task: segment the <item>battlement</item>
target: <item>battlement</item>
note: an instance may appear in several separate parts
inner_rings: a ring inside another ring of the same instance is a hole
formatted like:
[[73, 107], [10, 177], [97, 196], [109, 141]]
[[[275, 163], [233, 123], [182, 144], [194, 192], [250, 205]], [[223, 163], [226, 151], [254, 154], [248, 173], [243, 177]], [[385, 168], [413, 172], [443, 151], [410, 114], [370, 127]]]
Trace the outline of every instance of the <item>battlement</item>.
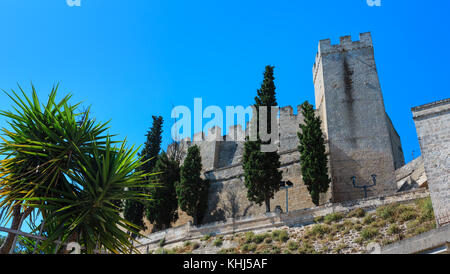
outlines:
[[319, 65], [321, 56], [328, 54], [340, 52], [349, 51], [369, 47], [373, 47], [372, 38], [370, 32], [367, 32], [359, 34], [359, 40], [353, 42], [351, 36], [344, 36], [340, 37], [340, 44], [331, 44], [331, 39], [325, 39], [319, 41], [318, 50], [313, 67], [314, 76]]

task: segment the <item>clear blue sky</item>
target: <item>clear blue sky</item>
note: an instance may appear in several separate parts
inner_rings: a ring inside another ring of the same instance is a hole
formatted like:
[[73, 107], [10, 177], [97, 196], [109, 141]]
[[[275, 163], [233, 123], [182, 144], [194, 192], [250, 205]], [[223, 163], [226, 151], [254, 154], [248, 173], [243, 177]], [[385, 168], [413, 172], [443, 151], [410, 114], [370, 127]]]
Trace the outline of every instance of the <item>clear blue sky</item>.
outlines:
[[[186, 105], [193, 108], [193, 97], [202, 97], [204, 106], [217, 105], [224, 109], [228, 105], [248, 105], [253, 103], [256, 90], [260, 85], [265, 65], [274, 65], [279, 106], [297, 105], [306, 100], [314, 103], [314, 91], [311, 72], [319, 40], [329, 38], [337, 44], [340, 36], [352, 35], [355, 40], [360, 32], [371, 31], [375, 47], [375, 55], [386, 108], [401, 138], [407, 162], [411, 160], [412, 149], [417, 156], [420, 152], [410, 107], [449, 97], [450, 86], [448, 66], [450, 62], [449, 1], [393, 1], [381, 0], [381, 7], [369, 7], [364, 0], [338, 1], [316, 0], [312, 1], [218, 0], [191, 1], [161, 0], [81, 0], [81, 7], [69, 7], [64, 0], [0, 0], [0, 89], [16, 89], [17, 81], [29, 92], [31, 80], [44, 100], [53, 85], [59, 81], [62, 93], [73, 92], [75, 101], [82, 101], [91, 106], [94, 116], [101, 121], [111, 120], [112, 133], [119, 133], [121, 138], [127, 137], [130, 143], [140, 145], [145, 141], [145, 134], [151, 124], [151, 115], [161, 115], [165, 118], [164, 149], [170, 141], [170, 113], [173, 105]], [[0, 109], [10, 109], [11, 101], [4, 94], [0, 94]], [[0, 126], [5, 126], [5, 121], [0, 118]]]

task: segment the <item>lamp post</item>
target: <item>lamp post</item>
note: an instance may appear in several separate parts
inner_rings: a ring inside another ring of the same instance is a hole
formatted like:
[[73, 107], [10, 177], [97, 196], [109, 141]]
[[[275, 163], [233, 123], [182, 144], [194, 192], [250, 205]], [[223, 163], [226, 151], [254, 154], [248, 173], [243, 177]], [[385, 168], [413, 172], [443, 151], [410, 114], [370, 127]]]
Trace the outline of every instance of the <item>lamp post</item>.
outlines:
[[288, 211], [288, 189], [293, 187], [293, 183], [292, 182], [288, 180], [289, 181], [281, 181], [280, 184], [280, 189], [285, 189], [286, 191], [286, 214]]
[[359, 186], [356, 185], [356, 178], [355, 176], [351, 177], [352, 181], [353, 187], [358, 188], [363, 188], [364, 190], [364, 198], [367, 198], [367, 188], [372, 187], [376, 185], [376, 174], [372, 174], [371, 176], [372, 178], [373, 184], [369, 185], [365, 185]]

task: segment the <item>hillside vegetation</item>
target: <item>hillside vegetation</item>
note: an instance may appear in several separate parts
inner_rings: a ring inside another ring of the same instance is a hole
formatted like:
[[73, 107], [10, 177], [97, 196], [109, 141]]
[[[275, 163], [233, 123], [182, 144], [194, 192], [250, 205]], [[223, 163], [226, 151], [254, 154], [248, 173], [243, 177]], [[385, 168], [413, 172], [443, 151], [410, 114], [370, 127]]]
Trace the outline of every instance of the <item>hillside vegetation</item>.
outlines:
[[333, 213], [316, 219], [314, 224], [300, 227], [286, 227], [257, 233], [253, 232], [239, 233], [231, 235], [221, 236], [205, 235], [201, 240], [189, 241], [169, 246], [164, 246], [163, 240], [158, 248], [149, 253], [166, 253], [170, 254], [191, 253], [249, 254], [297, 254], [344, 253], [364, 253], [368, 244], [372, 242], [377, 242], [382, 246], [417, 235], [435, 228], [435, 222], [430, 198], [424, 198], [409, 204], [392, 204], [379, 207], [374, 212], [367, 212], [359, 208], [347, 213]]

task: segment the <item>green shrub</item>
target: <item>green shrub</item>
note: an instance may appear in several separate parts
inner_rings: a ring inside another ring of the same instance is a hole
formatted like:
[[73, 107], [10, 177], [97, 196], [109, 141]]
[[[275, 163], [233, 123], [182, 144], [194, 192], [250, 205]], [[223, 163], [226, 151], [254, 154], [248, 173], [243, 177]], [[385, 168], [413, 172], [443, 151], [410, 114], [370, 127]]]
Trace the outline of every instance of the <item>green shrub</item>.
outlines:
[[272, 237], [274, 240], [278, 240], [280, 234], [282, 230], [276, 230], [272, 232]]
[[361, 237], [359, 237], [355, 239], [355, 243], [356, 243], [360, 245], [364, 242], [364, 239]]
[[245, 241], [246, 243], [250, 243], [254, 241], [253, 240], [255, 236], [255, 234], [251, 231], [247, 232], [245, 234]]
[[434, 213], [432, 205], [431, 199], [429, 196], [428, 198], [422, 199], [420, 200], [416, 203], [420, 210], [421, 216], [420, 216], [422, 221], [429, 220], [434, 220]]
[[304, 242], [300, 247], [298, 250], [298, 253], [301, 254], [315, 254], [316, 252], [313, 246], [308, 242]]
[[344, 214], [339, 212], [337, 212], [329, 214], [324, 217], [324, 222], [327, 224], [331, 224], [329, 223], [340, 221], [344, 216]]
[[354, 229], [357, 231], [361, 231], [363, 227], [362, 225], [358, 223], [359, 224], [356, 224], [354, 225]]
[[283, 230], [282, 230], [279, 236], [279, 241], [281, 242], [285, 242], [289, 239], [289, 235], [287, 231]]
[[191, 242], [190, 241], [186, 241], [185, 243], [184, 241], [184, 246], [186, 247], [191, 245]]
[[323, 222], [324, 218], [324, 216], [319, 216], [314, 218], [314, 222], [317, 223]]
[[287, 231], [283, 230], [276, 230], [272, 232], [272, 239], [276, 241], [286, 242], [289, 238]]
[[401, 232], [401, 228], [396, 224], [392, 224], [388, 229], [387, 232], [389, 235], [393, 235], [398, 234]]
[[361, 236], [364, 240], [368, 240], [373, 238], [379, 234], [378, 229], [377, 229], [373, 227], [366, 227], [368, 228], [364, 228], [361, 232]]
[[197, 242], [196, 242], [192, 245], [192, 249], [194, 250], [199, 248], [200, 246], [201, 245]]
[[393, 217], [394, 217], [396, 210], [396, 205], [394, 205], [390, 204], [392, 205], [387, 205], [379, 207], [376, 209], [376, 213], [380, 218], [387, 219]]
[[289, 241], [287, 245], [287, 246], [290, 251], [293, 251], [299, 248], [299, 246], [297, 242], [293, 241]]
[[362, 223], [367, 225], [373, 223], [371, 222], [375, 221], [375, 219], [373, 215], [371, 214], [369, 215], [368, 215], [365, 217], [364, 218], [362, 221]]
[[281, 253], [281, 249], [277, 246], [273, 246], [271, 252], [269, 253], [274, 254], [279, 254]]
[[354, 217], [361, 218], [365, 216], [366, 212], [361, 208], [356, 208], [354, 209], [347, 214], [348, 217]]
[[334, 252], [337, 253], [339, 253], [344, 249], [348, 247], [345, 243], [342, 243], [338, 245], [338, 246], [334, 248]]
[[201, 240], [203, 241], [207, 241], [213, 236], [211, 234], [207, 234], [203, 236]]
[[213, 245], [217, 247], [222, 246], [223, 242], [222, 238], [218, 238], [214, 240]]
[[418, 218], [418, 214], [412, 211], [405, 211], [400, 214], [399, 219], [402, 221], [408, 221], [416, 218], [417, 216]]
[[258, 243], [256, 244], [262, 243], [265, 239], [270, 237], [269, 235], [264, 233], [265, 234], [259, 234], [254, 236], [253, 238], [253, 242]]
[[322, 236], [328, 233], [330, 233], [331, 229], [329, 225], [323, 224], [316, 224], [318, 225], [314, 225], [309, 231], [308, 234], [318, 236]]
[[267, 244], [273, 243], [272, 242], [272, 238], [270, 237], [266, 237], [268, 238], [265, 238], [264, 242]]

